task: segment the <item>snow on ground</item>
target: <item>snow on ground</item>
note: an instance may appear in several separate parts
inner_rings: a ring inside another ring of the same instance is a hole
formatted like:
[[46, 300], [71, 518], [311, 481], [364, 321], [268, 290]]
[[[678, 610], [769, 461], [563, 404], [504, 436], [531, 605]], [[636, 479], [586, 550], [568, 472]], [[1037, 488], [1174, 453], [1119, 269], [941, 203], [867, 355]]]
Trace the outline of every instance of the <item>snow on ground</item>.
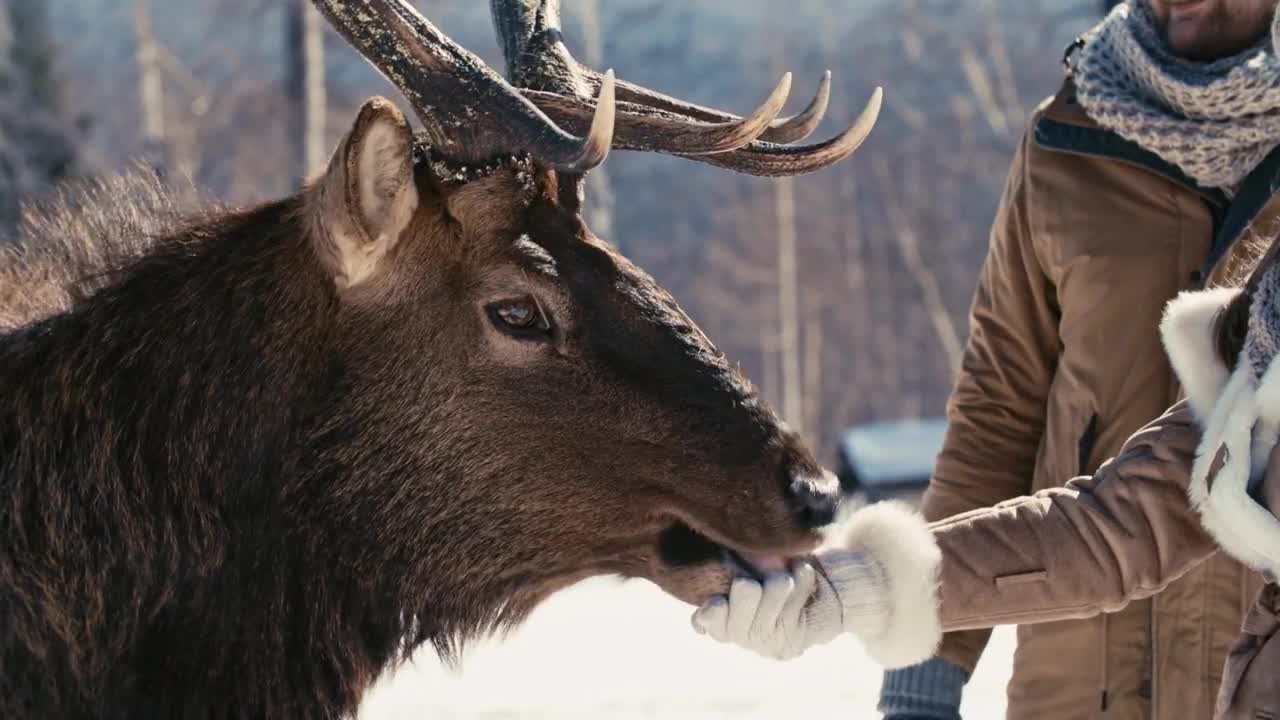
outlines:
[[[367, 698], [360, 715], [361, 720], [404, 720], [424, 718], [456, 718], [462, 720], [586, 720], [635, 720], [651, 718], [666, 720], [773, 720], [802, 712], [827, 711], [828, 717], [879, 718], [874, 709], [882, 674], [852, 638], [845, 637], [786, 663], [767, 660], [696, 634], [689, 627], [691, 608], [672, 599], [647, 582], [595, 579], [579, 584], [555, 596], [536, 611], [527, 623], [503, 640], [490, 640], [471, 645], [457, 671], [444, 668], [428, 649], [421, 652], [416, 662], [379, 684]], [[999, 628], [966, 691], [962, 711], [967, 719], [995, 720], [1003, 716], [1013, 641], [1012, 628]]]

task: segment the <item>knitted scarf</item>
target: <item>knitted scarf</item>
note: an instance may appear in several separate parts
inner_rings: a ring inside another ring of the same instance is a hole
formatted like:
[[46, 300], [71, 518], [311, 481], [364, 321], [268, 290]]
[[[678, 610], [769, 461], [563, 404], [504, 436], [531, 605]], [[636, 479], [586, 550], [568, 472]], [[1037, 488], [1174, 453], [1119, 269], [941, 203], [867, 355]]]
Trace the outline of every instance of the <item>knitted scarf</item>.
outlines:
[[1268, 267], [1259, 268], [1261, 274], [1250, 301], [1248, 327], [1243, 350], [1256, 379], [1265, 373], [1271, 362], [1280, 352], [1280, 262], [1271, 262]]
[[1234, 191], [1242, 180], [1280, 141], [1280, 61], [1276, 48], [1280, 45], [1280, 13], [1273, 22], [1271, 34], [1240, 54], [1205, 64], [1175, 57], [1167, 48], [1155, 23], [1147, 0], [1131, 0], [1116, 7], [1069, 60], [1080, 103], [1093, 121], [1146, 149], [1179, 168], [1202, 186]]

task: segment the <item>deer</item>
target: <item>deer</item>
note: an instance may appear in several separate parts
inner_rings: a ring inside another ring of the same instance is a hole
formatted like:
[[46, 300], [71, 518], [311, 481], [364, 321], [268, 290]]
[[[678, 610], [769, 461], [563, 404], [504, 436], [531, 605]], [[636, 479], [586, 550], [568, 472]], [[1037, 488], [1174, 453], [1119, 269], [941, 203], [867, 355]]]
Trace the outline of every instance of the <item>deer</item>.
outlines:
[[815, 171], [853, 155], [876, 123], [881, 90], [848, 129], [821, 143], [802, 144], [826, 111], [830, 74], [804, 111], [781, 118], [791, 79], [787, 74], [759, 108], [742, 117], [688, 103], [583, 67], [566, 50], [556, 0], [492, 0], [491, 11], [509, 72], [506, 79], [438, 30], [404, 0], [313, 0], [332, 27], [398, 88], [423, 127], [417, 131], [394, 102], [377, 96], [364, 103], [324, 169], [294, 194], [245, 208], [181, 204], [175, 191], [144, 170], [89, 185], [64, 203], [32, 210], [0, 265], [0, 715], [7, 718], [351, 718], [371, 684], [427, 645], [448, 661], [472, 638], [518, 625], [543, 599], [582, 579], [605, 574], [651, 581], [679, 601], [698, 604], [740, 573], [761, 574], [812, 551], [842, 506], [840, 485], [737, 368], [654, 279], [589, 230], [582, 217], [584, 176], [614, 148], [670, 154], [748, 175], [783, 176]]

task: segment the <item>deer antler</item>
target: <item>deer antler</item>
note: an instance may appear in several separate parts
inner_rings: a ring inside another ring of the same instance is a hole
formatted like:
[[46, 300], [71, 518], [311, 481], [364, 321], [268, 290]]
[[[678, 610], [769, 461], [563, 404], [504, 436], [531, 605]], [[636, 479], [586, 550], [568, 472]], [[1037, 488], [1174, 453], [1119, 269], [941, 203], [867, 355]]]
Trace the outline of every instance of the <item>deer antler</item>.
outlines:
[[[826, 167], [852, 154], [865, 140], [874, 126], [882, 101], [882, 90], [877, 87], [864, 111], [850, 128], [828, 141], [806, 146], [782, 145], [806, 137], [820, 122], [830, 99], [830, 71], [823, 74], [816, 96], [799, 115], [776, 120], [791, 80], [788, 72], [763, 106], [745, 118], [691, 104], [625, 81], [617, 82], [617, 127], [613, 146], [623, 149], [666, 152], [748, 174], [774, 176], [799, 174]], [[589, 93], [602, 85], [603, 77], [578, 63], [564, 46], [559, 20], [559, 0], [491, 0], [491, 11], [508, 68], [508, 75], [521, 92], [563, 127], [580, 130], [595, 109]], [[707, 142], [714, 137], [725, 142]]]
[[630, 83], [615, 83], [611, 70], [601, 75], [579, 64], [564, 45], [560, 29], [559, 0], [491, 0], [491, 12], [515, 88], [476, 57], [444, 35], [404, 0], [312, 0], [329, 22], [406, 96], [420, 118], [434, 147], [446, 157], [463, 162], [479, 162], [503, 155], [530, 153], [544, 166], [570, 175], [579, 175], [602, 162], [611, 147], [668, 153], [753, 175], [793, 175], [820, 169], [851, 155], [868, 136], [877, 118], [882, 95], [878, 87], [860, 118], [848, 130], [825, 142], [802, 146], [780, 144], [806, 137], [822, 119], [830, 95], [830, 72], [824, 74], [817, 94], [802, 113], [779, 120], [792, 80], [788, 72], [761, 106], [744, 118], [694, 105]]
[[[868, 137], [876, 122], [882, 104], [883, 90], [876, 87], [867, 105], [853, 125], [835, 137], [819, 143], [801, 146], [755, 141], [728, 152], [695, 153], [672, 148], [664, 150], [690, 159], [746, 174], [762, 176], [782, 176], [802, 174], [825, 168], [853, 154]], [[558, 123], [571, 130], [582, 129], [586, 117], [593, 107], [591, 102], [538, 91], [522, 91]], [[632, 103], [617, 103], [620, 119], [633, 113], [646, 113], [652, 119], [661, 117], [670, 126], [687, 126], [693, 122], [689, 118], [669, 112], [647, 108], [640, 110]], [[614, 147], [627, 150], [653, 150], [658, 148], [634, 142], [632, 132], [620, 132], [615, 138]], [[800, 132], [802, 126], [788, 126], [788, 132]], [[630, 116], [625, 122], [635, 123]]]
[[598, 98], [579, 137], [566, 132], [477, 57], [445, 36], [404, 0], [312, 0], [338, 32], [395, 85], [412, 104], [434, 146], [447, 157], [463, 162], [482, 161], [498, 156], [528, 152], [547, 168], [578, 174], [602, 163], [612, 143], [615, 113], [613, 73], [607, 72], [599, 85]]
[[[737, 116], [717, 110], [690, 103], [620, 79], [616, 84], [616, 93], [619, 100], [658, 111], [664, 111], [673, 115], [709, 123], [727, 123], [739, 120]], [[805, 109], [795, 115], [773, 120], [765, 131], [758, 136], [758, 140], [774, 143], [792, 143], [807, 137], [821, 122], [828, 106], [830, 95], [831, 72], [827, 69], [821, 78], [817, 92]], [[603, 78], [600, 74], [583, 66], [582, 71], [591, 90], [597, 90]]]
[[[508, 77], [522, 92], [544, 111], [577, 123], [582, 113], [591, 111], [590, 95], [600, 82], [600, 76], [577, 62], [564, 44], [560, 21], [560, 0], [491, 0], [490, 4], [494, 25], [507, 63]], [[744, 118], [707, 110], [698, 118], [654, 106], [665, 102], [673, 107], [685, 107], [681, 102], [629, 84], [629, 96], [637, 101], [618, 103], [614, 146], [631, 150], [653, 151], [682, 155], [721, 153], [740, 148], [767, 134], [779, 132], [776, 119], [788, 96], [791, 80], [788, 72], [762, 105]], [[780, 132], [795, 132], [793, 125], [785, 125]]]

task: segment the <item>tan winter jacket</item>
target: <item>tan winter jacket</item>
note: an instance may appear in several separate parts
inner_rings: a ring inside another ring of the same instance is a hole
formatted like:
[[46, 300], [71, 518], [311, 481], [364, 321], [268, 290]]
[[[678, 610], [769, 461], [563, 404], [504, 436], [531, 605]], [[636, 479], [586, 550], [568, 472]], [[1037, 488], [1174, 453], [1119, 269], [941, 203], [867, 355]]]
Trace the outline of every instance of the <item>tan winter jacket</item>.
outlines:
[[[1267, 507], [1280, 508], [1280, 446], [1274, 445], [1280, 426], [1280, 361], [1255, 386], [1244, 369], [1230, 375], [1213, 350], [1213, 327], [1218, 311], [1238, 290], [1213, 290], [1186, 294], [1173, 302], [1162, 328], [1173, 364], [1189, 397], [1137, 433], [1091, 477], [1078, 477], [1066, 486], [951, 518], [931, 526], [943, 555], [939, 588], [941, 623], [946, 630], [1091, 618], [1103, 613], [1124, 612], [1136, 601], [1156, 595], [1217, 559], [1219, 549], [1257, 569], [1271, 582], [1257, 596], [1243, 623], [1219, 641], [1232, 643], [1215, 712], [1198, 705], [1169, 711], [1170, 718], [1234, 720], [1280, 718], [1280, 637], [1277, 633], [1280, 592], [1274, 582], [1280, 571], [1280, 519]], [[1203, 645], [1189, 644], [1166, 648], [1165, 662], [1206, 662]], [[1262, 475], [1262, 486], [1250, 494], [1250, 476]], [[1063, 661], [1044, 660], [1046, 671], [1064, 668]]]
[[[1178, 390], [1156, 330], [1165, 304], [1180, 291], [1219, 283], [1240, 273], [1250, 230], [1274, 228], [1280, 207], [1271, 189], [1280, 169], [1280, 154], [1274, 153], [1244, 183], [1231, 203], [1221, 192], [1198, 188], [1175, 168], [1091, 122], [1076, 103], [1070, 81], [1035, 112], [1013, 163], [971, 310], [970, 335], [948, 411], [948, 430], [922, 510], [928, 520], [938, 520], [1065, 483], [1118, 453], [1124, 440], [1177, 401]], [[1020, 628], [1008, 703], [1009, 720], [1179, 720], [1209, 716], [1223, 663], [1245, 611], [1262, 582], [1232, 558], [1217, 556], [1197, 565], [1154, 597], [1130, 603], [1115, 614]], [[972, 671], [990, 633], [948, 634], [939, 655]]]

